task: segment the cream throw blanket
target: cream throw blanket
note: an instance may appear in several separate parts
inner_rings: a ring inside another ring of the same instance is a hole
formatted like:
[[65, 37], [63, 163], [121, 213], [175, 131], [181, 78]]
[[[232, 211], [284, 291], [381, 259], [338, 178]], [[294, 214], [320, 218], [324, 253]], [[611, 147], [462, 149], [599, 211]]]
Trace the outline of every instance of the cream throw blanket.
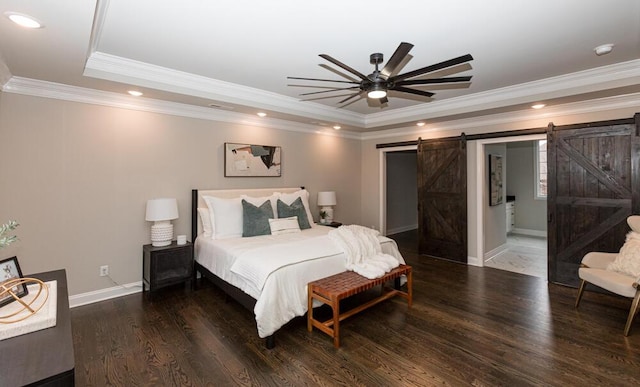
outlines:
[[394, 257], [388, 254], [382, 253], [380, 242], [378, 238], [379, 232], [362, 226], [354, 225], [342, 226], [328, 233], [329, 238], [337, 244], [344, 252], [346, 260], [346, 266], [347, 270], [353, 271], [369, 279], [380, 278], [386, 273], [399, 265], [399, 261]]

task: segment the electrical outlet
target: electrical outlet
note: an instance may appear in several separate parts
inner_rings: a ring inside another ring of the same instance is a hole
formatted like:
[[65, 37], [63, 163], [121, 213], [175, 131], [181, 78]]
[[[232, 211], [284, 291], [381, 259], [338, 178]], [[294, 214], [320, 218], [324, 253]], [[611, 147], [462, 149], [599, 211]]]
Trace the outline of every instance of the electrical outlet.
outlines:
[[99, 275], [102, 276], [108, 276], [109, 274], [109, 266], [107, 265], [102, 265], [104, 266], [100, 266], [100, 271]]

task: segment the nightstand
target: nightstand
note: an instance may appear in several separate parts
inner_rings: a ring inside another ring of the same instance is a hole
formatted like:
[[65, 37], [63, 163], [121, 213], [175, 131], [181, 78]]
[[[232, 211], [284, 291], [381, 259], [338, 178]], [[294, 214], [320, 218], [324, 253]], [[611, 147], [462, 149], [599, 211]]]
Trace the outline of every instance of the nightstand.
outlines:
[[181, 283], [185, 283], [188, 288], [191, 289], [194, 263], [193, 262], [193, 244], [189, 242], [183, 245], [178, 245], [174, 240], [171, 245], [160, 247], [154, 247], [150, 244], [143, 246], [143, 292], [149, 290], [151, 294], [158, 289], [168, 286]]

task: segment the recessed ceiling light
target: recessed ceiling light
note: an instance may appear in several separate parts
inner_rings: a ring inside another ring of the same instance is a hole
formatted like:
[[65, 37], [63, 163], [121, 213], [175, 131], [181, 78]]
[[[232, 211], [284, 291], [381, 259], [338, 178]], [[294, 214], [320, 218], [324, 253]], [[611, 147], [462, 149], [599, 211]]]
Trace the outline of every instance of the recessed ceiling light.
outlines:
[[614, 46], [614, 44], [604, 44], [594, 48], [594, 52], [599, 56], [605, 55], [611, 52]]
[[43, 24], [36, 19], [28, 15], [15, 12], [4, 12], [5, 16], [15, 23], [23, 27], [33, 29], [43, 28]]
[[535, 104], [531, 106], [531, 108], [536, 109], [541, 109], [545, 107], [546, 105], [542, 103], [537, 103], [539, 104]]
[[341, 128], [341, 126], [339, 125], [335, 125], [334, 124], [333, 129], [338, 130], [342, 129]]
[[424, 126], [426, 124], [423, 122], [417, 122], [416, 125], [420, 127]]
[[135, 90], [129, 90], [128, 93], [133, 96], [138, 97], [143, 95], [143, 93], [139, 91]]
[[259, 112], [256, 114], [260, 117], [266, 117], [267, 115], [267, 114], [263, 112]]

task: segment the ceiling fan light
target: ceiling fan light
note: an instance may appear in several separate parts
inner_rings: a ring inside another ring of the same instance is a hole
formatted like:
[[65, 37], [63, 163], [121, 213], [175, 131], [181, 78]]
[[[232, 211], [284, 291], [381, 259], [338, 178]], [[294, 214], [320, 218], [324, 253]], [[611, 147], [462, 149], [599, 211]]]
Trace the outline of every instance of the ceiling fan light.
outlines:
[[382, 87], [378, 84], [374, 84], [371, 90], [367, 93], [368, 98], [376, 99], [380, 99], [386, 97], [387, 93], [387, 91]]

